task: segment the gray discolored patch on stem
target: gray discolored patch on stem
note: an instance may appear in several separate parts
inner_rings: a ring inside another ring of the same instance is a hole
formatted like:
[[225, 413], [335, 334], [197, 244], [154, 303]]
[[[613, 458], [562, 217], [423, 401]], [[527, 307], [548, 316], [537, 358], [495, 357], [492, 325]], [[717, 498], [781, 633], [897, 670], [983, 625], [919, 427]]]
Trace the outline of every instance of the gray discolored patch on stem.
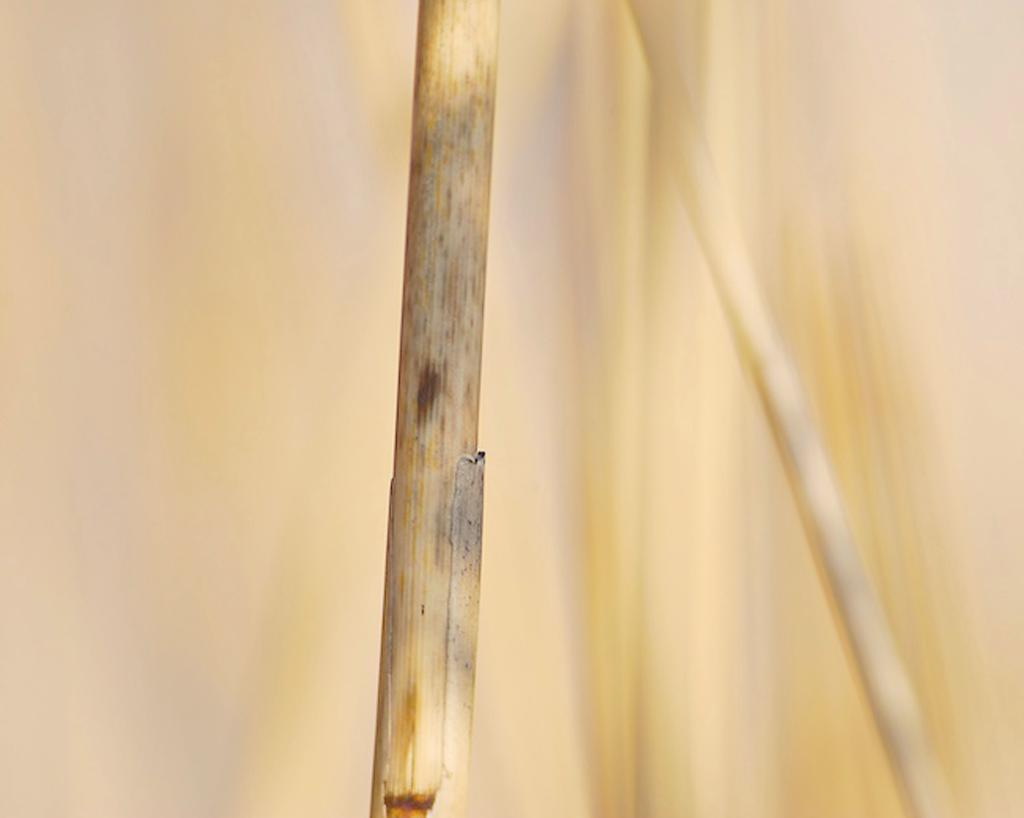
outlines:
[[[445, 698], [447, 706], [465, 706], [471, 710], [476, 648], [481, 558], [484, 475], [485, 455], [481, 452], [474, 456], [464, 456], [459, 459], [456, 469], [452, 506], [450, 539], [452, 550], [451, 575], [448, 606], [448, 692], [463, 695], [467, 686], [470, 695], [468, 701], [460, 701], [449, 695]], [[461, 691], [452, 691], [453, 676], [458, 680]], [[469, 673], [468, 686], [465, 678]]]
[[485, 455], [481, 451], [474, 456], [461, 456], [456, 466], [451, 513], [450, 541], [452, 553], [448, 608], [444, 743], [444, 781], [438, 797], [438, 814], [459, 815], [464, 813], [472, 723], [480, 591]]
[[450, 541], [456, 552], [465, 552], [476, 551], [478, 561], [481, 542], [483, 505], [483, 481], [485, 461], [485, 453], [480, 452], [473, 456], [460, 456], [456, 469], [452, 506]]

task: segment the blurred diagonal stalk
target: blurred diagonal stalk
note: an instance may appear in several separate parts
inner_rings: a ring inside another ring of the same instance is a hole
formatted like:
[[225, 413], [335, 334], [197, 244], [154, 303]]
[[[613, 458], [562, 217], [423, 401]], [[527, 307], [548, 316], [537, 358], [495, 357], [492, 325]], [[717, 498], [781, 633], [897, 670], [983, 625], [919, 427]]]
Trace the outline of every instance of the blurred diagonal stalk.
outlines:
[[463, 815], [466, 792], [475, 667], [483, 488], [483, 455], [476, 450], [477, 438], [498, 19], [498, 0], [420, 0], [419, 11], [394, 466], [391, 494], [371, 818]]
[[843, 501], [821, 438], [816, 429], [794, 365], [766, 307], [731, 208], [714, 169], [709, 148], [689, 99], [686, 78], [673, 45], [661, 39], [672, 34], [657, 18], [657, 9], [642, 0], [627, 0], [651, 70], [655, 99], [673, 151], [670, 161], [690, 220], [706, 259], [728, 325], [741, 358], [757, 390], [772, 434], [775, 438], [817, 562], [909, 814], [917, 818], [947, 818], [953, 814], [948, 787], [926, 735], [920, 708], [882, 607], [865, 570], [846, 517]]

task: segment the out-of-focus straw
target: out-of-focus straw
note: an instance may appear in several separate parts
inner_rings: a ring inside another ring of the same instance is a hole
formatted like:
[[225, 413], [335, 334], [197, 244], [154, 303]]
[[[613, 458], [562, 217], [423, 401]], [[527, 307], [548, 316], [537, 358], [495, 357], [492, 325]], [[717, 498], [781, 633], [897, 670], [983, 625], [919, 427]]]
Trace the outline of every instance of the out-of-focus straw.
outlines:
[[668, 34], [641, 1], [627, 0], [651, 71], [655, 105], [669, 136], [670, 162], [688, 215], [707, 262], [713, 282], [742, 362], [757, 390], [764, 413], [775, 438], [822, 577], [909, 814], [916, 818], [950, 818], [953, 813], [948, 787], [925, 731], [919, 704], [880, 603], [862, 563], [845, 514], [842, 498], [821, 437], [815, 426], [795, 366], [768, 312], [731, 207], [715, 172], [710, 150], [690, 101], [685, 75], [672, 47], [662, 47], [659, 38]]

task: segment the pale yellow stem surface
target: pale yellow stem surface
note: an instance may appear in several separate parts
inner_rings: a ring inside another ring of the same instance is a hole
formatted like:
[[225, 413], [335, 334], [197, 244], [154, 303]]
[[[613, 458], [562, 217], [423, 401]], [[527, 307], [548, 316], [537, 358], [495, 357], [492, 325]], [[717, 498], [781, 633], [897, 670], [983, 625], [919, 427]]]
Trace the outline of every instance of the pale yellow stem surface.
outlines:
[[391, 496], [376, 745], [371, 816], [456, 816], [462, 813], [465, 792], [475, 655], [484, 457], [476, 454], [498, 21], [498, 0], [420, 0], [419, 13], [394, 468]]

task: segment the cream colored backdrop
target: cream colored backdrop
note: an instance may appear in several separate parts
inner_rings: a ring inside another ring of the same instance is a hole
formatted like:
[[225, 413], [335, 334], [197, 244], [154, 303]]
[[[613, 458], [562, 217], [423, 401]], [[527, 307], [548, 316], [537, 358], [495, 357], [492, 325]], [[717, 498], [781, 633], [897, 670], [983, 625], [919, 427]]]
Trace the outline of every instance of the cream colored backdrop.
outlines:
[[[368, 805], [395, 389], [415, 14], [413, 0], [0, 1], [0, 815], [173, 818], [361, 816]], [[900, 815], [895, 791], [841, 649], [756, 401], [742, 377], [688, 222], [671, 185], [658, 105], [630, 19], [617, 0], [506, 0], [503, 11], [481, 426], [488, 464], [483, 598], [471, 809], [480, 818], [565, 815], [745, 818]], [[641, 0], [663, 17], [690, 69], [689, 82], [772, 305], [815, 399], [863, 547], [924, 700], [930, 728], [965, 816], [1009, 817], [1024, 804], [1024, 494], [1024, 198], [1024, 11], [1017, 2]]]

